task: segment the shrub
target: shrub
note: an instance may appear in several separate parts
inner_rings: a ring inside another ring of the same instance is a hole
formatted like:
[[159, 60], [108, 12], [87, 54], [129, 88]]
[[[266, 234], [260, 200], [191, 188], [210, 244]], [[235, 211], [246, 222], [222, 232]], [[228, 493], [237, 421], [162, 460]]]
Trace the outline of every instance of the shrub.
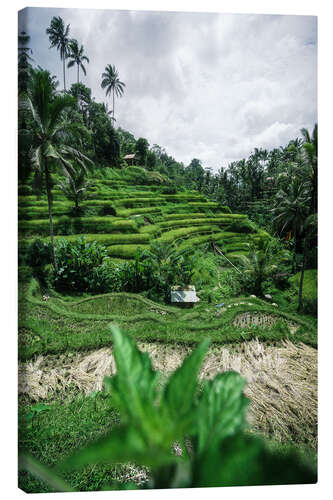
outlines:
[[127, 259], [133, 259], [137, 250], [140, 249], [144, 250], [148, 248], [148, 245], [126, 244], [122, 244], [124, 245], [113, 245], [108, 247], [108, 255], [113, 257], [117, 257]]
[[51, 263], [51, 248], [50, 244], [38, 238], [37, 238], [28, 246], [26, 254], [26, 260], [28, 265], [35, 269], [42, 269], [46, 265]]
[[33, 275], [32, 268], [28, 266], [19, 266], [18, 269], [18, 282], [21, 283], [25, 283], [29, 281], [32, 277]]
[[107, 203], [106, 203], [101, 207], [100, 214], [102, 216], [106, 216], [110, 215], [112, 216], [116, 216], [117, 214], [116, 210], [113, 204]]
[[[316, 269], [308, 269], [304, 271], [303, 292], [303, 311], [308, 314], [317, 315], [317, 283], [318, 273]], [[298, 293], [299, 289], [300, 279], [301, 274], [300, 272], [290, 278], [289, 282]]]
[[225, 205], [219, 205], [218, 210], [222, 212], [223, 213], [227, 213], [231, 214], [232, 212], [230, 208], [231, 207], [229, 207]]
[[99, 293], [118, 292], [122, 291], [124, 287], [123, 279], [122, 264], [118, 265], [113, 262], [109, 259], [105, 259], [104, 263], [94, 268], [90, 281], [89, 285], [91, 290], [95, 293]]
[[64, 239], [57, 241], [55, 247], [58, 269], [54, 277], [54, 282], [55, 286], [58, 290], [79, 291], [83, 292], [90, 291], [94, 291], [94, 279], [92, 278], [95, 268], [99, 266], [103, 263], [103, 259], [107, 256], [107, 251], [104, 246], [96, 242], [87, 243], [84, 236], [72, 242]]
[[73, 226], [76, 234], [85, 233], [116, 233], [120, 232], [129, 233], [134, 233], [139, 232], [135, 221], [131, 220], [119, 220], [115, 219], [110, 216], [103, 217], [89, 217], [73, 218]]
[[33, 191], [31, 186], [27, 185], [19, 185], [18, 188], [18, 195], [21, 196], [27, 196], [32, 195]]
[[162, 194], [168, 194], [172, 195], [173, 194], [177, 194], [177, 190], [176, 186], [170, 186], [166, 187], [163, 187], [161, 191]]
[[248, 220], [234, 220], [228, 228], [228, 231], [248, 234], [249, 233], [256, 233], [257, 231], [255, 224]]
[[73, 224], [71, 218], [68, 216], [64, 215], [64, 216], [59, 217], [56, 227], [56, 233], [62, 235], [68, 235], [73, 234]]

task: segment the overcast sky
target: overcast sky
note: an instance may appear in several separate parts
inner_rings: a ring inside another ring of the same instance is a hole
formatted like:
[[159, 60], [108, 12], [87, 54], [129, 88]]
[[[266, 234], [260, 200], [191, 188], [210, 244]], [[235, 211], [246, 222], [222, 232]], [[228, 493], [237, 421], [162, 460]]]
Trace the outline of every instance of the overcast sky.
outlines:
[[[20, 12], [19, 30], [24, 29], [31, 37], [31, 46], [35, 63], [57, 75], [60, 83], [59, 88], [63, 87], [62, 62], [55, 48], [49, 49], [50, 44], [45, 31], [53, 16], [61, 16], [66, 24], [70, 24], [70, 35], [84, 45], [90, 64], [86, 65], [87, 77], [80, 73], [82, 82], [90, 88], [97, 101], [108, 101], [101, 87], [101, 74], [108, 63], [116, 65], [120, 78], [126, 85], [124, 96], [116, 100], [115, 109], [116, 125], [133, 133], [136, 138], [145, 136], [151, 145], [158, 144], [177, 160], [187, 165], [193, 158], [199, 158], [204, 166], [216, 170], [232, 161], [247, 157], [256, 146], [268, 149], [287, 144], [290, 139], [300, 136], [299, 130], [303, 127], [311, 129], [317, 120], [317, 18], [308, 16], [287, 16], [269, 15], [180, 13], [71, 9], [30, 8]], [[76, 69], [72, 68], [66, 71], [67, 89], [76, 79]]]

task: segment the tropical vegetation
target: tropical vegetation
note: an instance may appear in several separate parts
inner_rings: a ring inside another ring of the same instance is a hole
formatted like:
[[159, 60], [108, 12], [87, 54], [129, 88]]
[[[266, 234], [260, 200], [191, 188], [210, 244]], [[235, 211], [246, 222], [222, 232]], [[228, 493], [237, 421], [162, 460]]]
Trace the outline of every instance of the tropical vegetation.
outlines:
[[[300, 136], [270, 151], [255, 147], [250, 155], [223, 168], [207, 169], [199, 158], [193, 158], [187, 166], [175, 159], [162, 147], [115, 124], [115, 98], [127, 97], [115, 63], [107, 63], [99, 84], [112, 99], [112, 110], [103, 102], [98, 102], [84, 83], [89, 61], [81, 41], [70, 38], [70, 26], [60, 17], [53, 17], [46, 31], [52, 47], [58, 50], [62, 64], [63, 90], [59, 91], [57, 78], [32, 60], [29, 33], [19, 33], [18, 70], [19, 112], [18, 171], [19, 287], [19, 486], [28, 492], [309, 483], [316, 482], [317, 417], [316, 405], [317, 313], [317, 147], [317, 123], [312, 130], [300, 129]], [[170, 301], [172, 289], [191, 290], [194, 286], [198, 300], [193, 307], [178, 307]], [[66, 68], [77, 67], [77, 81], [66, 90]]]

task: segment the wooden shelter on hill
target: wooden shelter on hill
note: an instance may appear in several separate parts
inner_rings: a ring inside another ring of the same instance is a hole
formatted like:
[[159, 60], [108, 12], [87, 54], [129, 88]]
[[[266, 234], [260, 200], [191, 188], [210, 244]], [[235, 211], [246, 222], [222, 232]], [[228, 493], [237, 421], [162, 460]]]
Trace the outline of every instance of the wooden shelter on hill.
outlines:
[[128, 154], [123, 157], [123, 158], [126, 162], [128, 165], [132, 165], [132, 166], [134, 165], [134, 161], [136, 158], [136, 154], [134, 153], [132, 154]]

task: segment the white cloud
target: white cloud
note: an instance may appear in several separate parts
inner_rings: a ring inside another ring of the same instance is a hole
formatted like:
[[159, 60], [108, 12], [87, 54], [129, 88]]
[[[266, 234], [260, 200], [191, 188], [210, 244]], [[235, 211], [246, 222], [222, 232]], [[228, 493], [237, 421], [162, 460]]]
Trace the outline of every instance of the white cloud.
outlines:
[[[56, 50], [50, 50], [45, 30], [52, 16], [59, 15], [71, 26], [71, 35], [83, 43], [91, 62], [83, 82], [90, 87], [97, 100], [107, 100], [100, 86], [101, 74], [108, 63], [115, 64], [126, 87], [124, 96], [116, 101], [115, 112], [118, 124], [138, 136], [145, 136], [151, 144], [157, 143], [178, 160], [188, 164], [193, 157], [200, 158], [205, 166], [217, 168], [229, 161], [247, 156], [254, 147], [279, 147], [298, 135], [300, 127], [312, 128], [317, 118], [317, 104], [316, 100], [317, 82], [316, 74], [317, 30], [316, 18], [302, 16], [238, 15], [112, 11], [99, 11], [64, 9], [30, 9], [26, 29], [30, 34], [36, 62], [56, 73], [62, 83], [61, 65]], [[70, 83], [76, 80], [73, 70], [68, 76]]]

